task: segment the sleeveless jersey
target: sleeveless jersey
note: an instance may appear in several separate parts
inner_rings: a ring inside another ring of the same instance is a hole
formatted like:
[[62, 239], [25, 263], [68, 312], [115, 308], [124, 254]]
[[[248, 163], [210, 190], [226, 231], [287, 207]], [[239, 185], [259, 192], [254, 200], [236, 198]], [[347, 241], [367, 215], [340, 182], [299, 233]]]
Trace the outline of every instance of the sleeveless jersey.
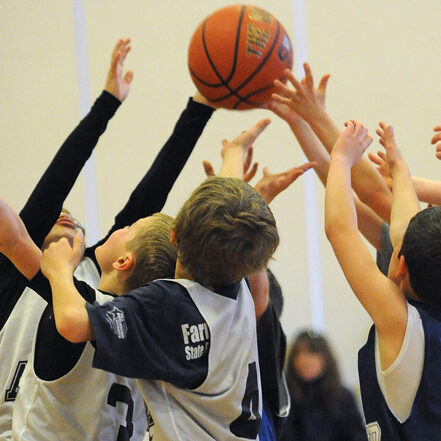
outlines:
[[[254, 304], [246, 283], [242, 280], [237, 299], [232, 299], [212, 292], [195, 282], [181, 279], [173, 281], [185, 287], [208, 326], [210, 341], [208, 361], [208, 373], [204, 382], [194, 390], [178, 388], [167, 382], [156, 380], [137, 380], [153, 419], [153, 425], [149, 430], [154, 441], [206, 441], [213, 440], [226, 441], [258, 439], [257, 435], [260, 426], [262, 410], [260, 377], [257, 348], [256, 327]], [[200, 335], [201, 331], [195, 330], [195, 334]]]
[[[23, 375], [20, 385], [21, 392], [18, 396], [13, 415], [13, 439], [17, 441], [33, 440], [58, 441], [70, 441], [142, 441], [147, 432], [147, 422], [144, 402], [135, 380], [115, 375], [92, 367], [92, 362], [95, 350], [90, 342], [87, 342], [79, 360], [70, 372], [58, 379], [51, 381], [45, 381], [38, 378], [33, 367], [33, 353]], [[101, 304], [113, 298], [96, 290], [96, 301]]]
[[[40, 318], [47, 304], [35, 291], [26, 287], [24, 290], [0, 333], [0, 385], [7, 385], [0, 397], [0, 440], [11, 440], [11, 423], [14, 405], [19, 389], [19, 382], [33, 348], [33, 342]], [[75, 275], [78, 279], [86, 281], [94, 286], [99, 282], [99, 274], [92, 260], [88, 258], [84, 258], [75, 271]]]
[[369, 441], [391, 441], [400, 440], [433, 441], [441, 438], [441, 383], [439, 379], [441, 368], [441, 312], [430, 311], [419, 303], [411, 302], [417, 308], [422, 320], [425, 338], [425, 345], [424, 364], [420, 384], [417, 391], [409, 418], [403, 423], [399, 422], [390, 411], [379, 387], [376, 376], [375, 357], [375, 327], [371, 328], [366, 345], [359, 352], [358, 364], [362, 401]]
[[45, 301], [29, 288], [25, 288], [3, 328], [0, 332], [0, 384], [5, 386], [0, 397], [0, 440], [7, 440], [11, 439], [11, 425], [13, 408], [19, 389], [19, 382], [28, 360], [30, 354], [32, 350], [32, 343], [38, 324], [41, 315], [47, 304]]

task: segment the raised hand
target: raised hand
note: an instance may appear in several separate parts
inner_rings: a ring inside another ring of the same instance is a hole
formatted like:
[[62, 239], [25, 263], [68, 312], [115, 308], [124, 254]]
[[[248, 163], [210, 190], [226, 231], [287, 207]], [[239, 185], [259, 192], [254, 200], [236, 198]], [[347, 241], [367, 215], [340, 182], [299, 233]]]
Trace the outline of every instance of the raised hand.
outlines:
[[357, 163], [362, 158], [363, 154], [372, 142], [372, 137], [369, 135], [367, 127], [355, 120], [351, 120], [345, 123], [346, 128], [339, 137], [332, 151], [331, 156], [332, 159], [339, 157], [343, 159], [346, 164], [351, 167]]
[[436, 125], [433, 130], [437, 133], [432, 137], [431, 144], [436, 144], [436, 157], [441, 160], [441, 125]]
[[380, 144], [384, 147], [386, 152], [385, 158], [385, 165], [388, 169], [392, 175], [395, 167], [399, 162], [403, 162], [404, 160], [400, 150], [397, 145], [395, 140], [393, 127], [384, 123], [385, 122], [379, 122], [379, 128], [375, 131], [380, 138], [379, 139]]
[[386, 154], [382, 151], [378, 151], [377, 154], [372, 153], [368, 153], [368, 156], [371, 161], [372, 162], [377, 165], [377, 169], [382, 176], [386, 184], [391, 191], [393, 182], [392, 177], [390, 170], [386, 161]]
[[84, 253], [84, 236], [80, 230], [74, 237], [72, 247], [67, 238], [63, 238], [56, 242], [52, 242], [44, 252], [40, 263], [41, 271], [49, 280], [53, 277], [59, 274], [69, 272], [67, 273], [72, 274], [81, 260]]
[[[243, 174], [244, 172], [243, 180], [248, 183], [255, 175], [257, 171], [258, 167], [258, 163], [256, 162], [252, 164], [253, 150], [252, 145], [247, 151], [243, 165]], [[217, 176], [212, 165], [208, 160], [202, 161], [203, 167], [207, 177], [212, 176]], [[251, 165], [251, 170], [250, 168]]]
[[256, 191], [261, 195], [267, 204], [268, 204], [280, 193], [287, 188], [301, 175], [308, 170], [316, 166], [317, 162], [309, 162], [300, 166], [292, 168], [284, 172], [276, 174], [271, 174], [268, 167], [264, 167], [263, 172], [263, 176], [255, 186]]
[[[289, 69], [283, 73], [295, 89], [290, 88], [277, 79], [274, 83], [278, 93], [272, 94], [272, 105], [270, 102], [270, 109], [275, 111], [274, 103], [277, 103], [288, 106], [291, 110], [295, 112], [309, 123], [321, 117], [321, 113], [325, 111], [326, 86], [330, 75], [327, 74], [322, 77], [317, 88], [314, 87], [314, 82], [312, 72], [308, 63], [304, 63], [305, 76], [300, 82]], [[290, 116], [285, 110], [280, 116], [285, 119]]]
[[127, 70], [123, 75], [123, 67], [126, 56], [131, 49], [130, 42], [130, 38], [119, 39], [114, 48], [112, 54], [110, 67], [108, 72], [104, 89], [105, 90], [113, 95], [122, 102], [128, 96], [130, 85], [134, 76], [133, 71]]
[[227, 141], [226, 139], [222, 140], [222, 146], [221, 154], [223, 161], [219, 175], [222, 176], [236, 177], [244, 179], [243, 166], [247, 157], [247, 153], [256, 139], [265, 129], [270, 123], [270, 119], [262, 119], [249, 129], [242, 132], [231, 141]]

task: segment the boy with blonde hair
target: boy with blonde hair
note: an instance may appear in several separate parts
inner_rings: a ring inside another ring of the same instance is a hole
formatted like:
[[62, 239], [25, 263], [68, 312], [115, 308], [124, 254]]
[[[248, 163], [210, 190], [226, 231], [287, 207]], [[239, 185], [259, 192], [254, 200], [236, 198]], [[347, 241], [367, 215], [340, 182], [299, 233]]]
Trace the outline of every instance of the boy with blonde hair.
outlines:
[[50, 282], [53, 294], [55, 319], [59, 333], [72, 342], [94, 340], [96, 347], [94, 367], [136, 378], [154, 422], [151, 432], [156, 440], [227, 440], [257, 439], [261, 417], [261, 398], [254, 304], [243, 276], [263, 269], [278, 245], [278, 235], [275, 221], [268, 206], [253, 188], [234, 176], [242, 177], [244, 156], [252, 143], [268, 124], [269, 120], [263, 120], [224, 146], [221, 177], [209, 178], [196, 189], [178, 213], [171, 239], [176, 244], [178, 255], [174, 280], [160, 280], [147, 284], [102, 306], [85, 302], [72, 282], [72, 276], [79, 244], [75, 241], [72, 249], [65, 239], [49, 247], [42, 260], [42, 270]]

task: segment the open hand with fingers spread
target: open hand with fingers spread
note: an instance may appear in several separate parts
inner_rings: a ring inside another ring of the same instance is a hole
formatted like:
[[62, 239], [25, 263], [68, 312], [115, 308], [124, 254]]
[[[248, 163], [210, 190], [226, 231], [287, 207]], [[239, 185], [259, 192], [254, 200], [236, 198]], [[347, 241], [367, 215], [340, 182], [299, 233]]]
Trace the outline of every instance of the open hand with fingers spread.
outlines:
[[[325, 100], [327, 83], [330, 76], [329, 74], [324, 75], [321, 79], [317, 88], [314, 87], [314, 82], [312, 72], [308, 63], [304, 63], [305, 77], [299, 82], [292, 72], [287, 70], [283, 73], [294, 88], [290, 88], [277, 79], [274, 84], [278, 93], [272, 95], [272, 101], [269, 106], [274, 112], [283, 110], [277, 108], [275, 103], [288, 106], [291, 110], [299, 115], [309, 123], [312, 121], [320, 118], [320, 114], [325, 111]], [[284, 119], [295, 116], [288, 113], [285, 110], [280, 116]]]
[[280, 193], [287, 188], [301, 175], [308, 170], [316, 166], [317, 162], [309, 162], [300, 166], [292, 168], [284, 172], [276, 174], [271, 174], [268, 167], [264, 167], [263, 172], [263, 176], [255, 186], [256, 191], [261, 195], [267, 204], [268, 204]]
[[119, 39], [113, 50], [111, 58], [111, 64], [108, 72], [104, 89], [113, 95], [122, 102], [127, 97], [133, 77], [133, 73], [130, 69], [123, 73], [123, 67], [126, 56], [131, 49], [130, 42], [130, 38], [125, 39]]
[[369, 135], [367, 127], [355, 120], [351, 120], [345, 123], [346, 127], [338, 139], [332, 151], [331, 155], [331, 159], [340, 158], [350, 167], [354, 165], [362, 158], [363, 154], [372, 142], [372, 137]]

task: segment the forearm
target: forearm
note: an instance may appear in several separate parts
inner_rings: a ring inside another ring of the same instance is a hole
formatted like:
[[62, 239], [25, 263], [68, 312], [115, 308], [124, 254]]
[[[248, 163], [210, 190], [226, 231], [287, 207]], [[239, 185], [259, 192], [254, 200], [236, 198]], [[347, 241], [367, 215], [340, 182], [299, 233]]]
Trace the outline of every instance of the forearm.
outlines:
[[93, 339], [93, 335], [86, 307], [86, 302], [75, 287], [72, 274], [68, 271], [60, 271], [49, 278], [52, 292], [54, 314], [57, 330], [64, 338], [73, 343], [81, 342]]
[[[371, 208], [386, 222], [390, 222], [390, 213], [392, 201], [392, 196], [390, 191], [381, 176], [368, 159], [362, 158], [352, 169], [352, 187], [358, 196], [360, 200]], [[322, 110], [316, 114], [314, 119], [310, 119], [309, 124], [329, 154], [331, 153], [334, 145], [340, 135], [340, 130], [336, 124], [325, 110]]]
[[394, 248], [401, 243], [410, 220], [420, 209], [418, 200], [407, 165], [404, 160], [400, 160], [395, 165], [391, 171], [393, 180], [393, 195], [390, 228], [390, 238]]
[[435, 205], [441, 205], [441, 181], [430, 180], [416, 177], [412, 177], [413, 184], [419, 201], [429, 203]]
[[22, 221], [14, 211], [5, 201], [0, 198], [0, 251], [7, 256], [14, 265], [26, 278], [31, 279], [38, 271], [42, 252], [33, 242], [29, 236]]
[[334, 159], [336, 160], [331, 160], [325, 194], [325, 228], [327, 236], [333, 246], [334, 240], [339, 240], [349, 231], [354, 231], [358, 233], [357, 218], [351, 184], [351, 175], [349, 167], [339, 158]]
[[104, 91], [96, 101], [88, 115], [84, 118], [69, 136], [60, 148], [41, 178], [28, 200], [20, 215], [31, 237], [39, 247], [57, 219], [61, 211], [64, 202], [85, 163], [90, 156], [101, 134], [105, 131], [108, 122], [116, 111], [120, 104], [119, 100]]
[[242, 147], [231, 147], [224, 153], [223, 160], [219, 174], [220, 177], [229, 177], [243, 179], [243, 167], [244, 153]]
[[113, 231], [131, 224], [139, 219], [161, 211], [167, 199], [169, 193], [180, 173], [185, 165], [214, 110], [210, 107], [189, 99], [186, 109], [182, 113], [170, 137], [161, 149], [147, 172], [132, 193], [127, 203], [115, 218], [114, 224], [106, 236], [98, 243], [88, 249], [89, 252], [105, 241]]
[[299, 143], [302, 150], [309, 161], [315, 161], [318, 165], [314, 168], [322, 184], [326, 186], [327, 177], [330, 163], [330, 157], [328, 152], [311, 128], [303, 119], [299, 119], [289, 124], [292, 131]]
[[256, 320], [259, 320], [264, 313], [268, 307], [269, 301], [269, 284], [268, 279], [267, 272], [266, 268], [258, 272], [248, 275], [248, 279], [250, 283], [251, 293], [255, 307], [256, 316]]
[[312, 129], [323, 145], [328, 152], [330, 154], [335, 144], [341, 133], [340, 129], [338, 127], [326, 110], [322, 109], [314, 115], [314, 118], [309, 118], [306, 122], [310, 125]]
[[352, 169], [352, 186], [360, 200], [374, 211], [379, 216], [388, 223], [390, 222], [391, 209], [392, 203], [392, 194], [381, 175], [367, 158], [363, 157]]

